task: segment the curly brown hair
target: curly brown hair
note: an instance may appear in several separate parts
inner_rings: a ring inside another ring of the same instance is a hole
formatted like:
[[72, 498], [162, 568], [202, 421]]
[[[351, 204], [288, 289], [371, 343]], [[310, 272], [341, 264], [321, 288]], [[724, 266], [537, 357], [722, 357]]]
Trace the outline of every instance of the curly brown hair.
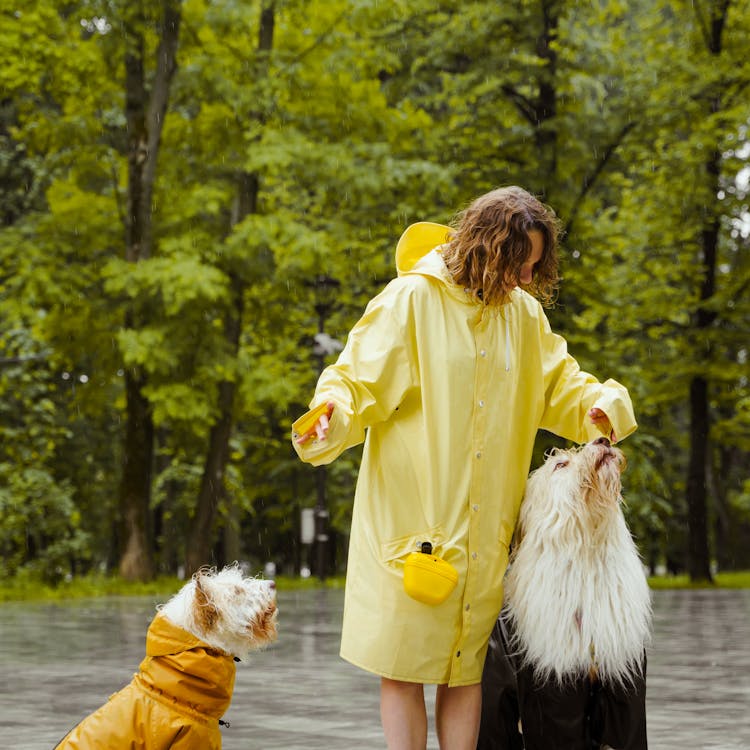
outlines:
[[486, 305], [501, 306], [508, 301], [512, 290], [518, 283], [522, 267], [533, 252], [529, 231], [540, 230], [544, 239], [544, 249], [540, 261], [535, 264], [531, 284], [522, 286], [546, 306], [552, 303], [559, 282], [557, 246], [561, 232], [560, 222], [553, 210], [522, 188], [515, 185], [496, 189], [477, 198], [455, 218], [450, 239], [443, 251], [443, 258], [455, 283], [464, 287], [469, 294]]

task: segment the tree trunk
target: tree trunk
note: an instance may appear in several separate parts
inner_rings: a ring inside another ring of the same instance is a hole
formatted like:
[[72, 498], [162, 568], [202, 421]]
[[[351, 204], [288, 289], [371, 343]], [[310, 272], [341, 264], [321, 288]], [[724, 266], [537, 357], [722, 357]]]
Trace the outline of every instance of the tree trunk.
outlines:
[[690, 444], [687, 489], [688, 521], [688, 571], [692, 581], [712, 581], [708, 540], [707, 501], [707, 476], [709, 416], [708, 407], [708, 384], [703, 377], [695, 377], [690, 384]]
[[154, 436], [150, 405], [141, 393], [142, 383], [138, 374], [127, 371], [125, 379], [127, 406], [127, 416], [125, 442], [123, 450], [121, 487], [120, 492], [123, 547], [119, 565], [120, 574], [128, 580], [151, 580], [154, 574], [153, 541], [150, 519], [150, 497]]
[[544, 63], [539, 70], [536, 95], [532, 97], [526, 95], [513, 85], [509, 84], [502, 85], [502, 90], [533, 129], [537, 153], [538, 172], [528, 187], [536, 193], [540, 193], [546, 200], [550, 199], [551, 187], [555, 185], [557, 177], [557, 132], [554, 122], [557, 112], [557, 92], [556, 88], [557, 56], [555, 45], [557, 40], [559, 17], [559, 9], [555, 0], [550, 3], [546, 0], [541, 3], [541, 20], [542, 28], [536, 39], [536, 54]]
[[[203, 565], [215, 563], [211, 558], [211, 552], [216, 511], [224, 493], [224, 476], [229, 453], [229, 443], [231, 435], [236, 387], [236, 379], [222, 381], [218, 387], [219, 418], [210, 431], [208, 448], [194, 515], [191, 521], [185, 559], [186, 575], [191, 575]], [[231, 275], [232, 299], [232, 307], [225, 321], [225, 338], [235, 360], [238, 356], [242, 321], [244, 285], [236, 275]]]
[[[239, 555], [237, 527], [239, 520], [231, 499], [224, 494], [224, 477], [229, 454], [229, 444], [232, 428], [236, 378], [219, 383], [219, 418], [210, 431], [208, 448], [194, 515], [191, 522], [185, 558], [186, 573], [190, 574], [203, 565], [212, 563], [211, 554], [217, 508], [223, 497], [227, 506], [227, 523], [224, 540], [224, 556], [233, 558]], [[232, 300], [225, 322], [225, 337], [230, 353], [237, 359], [242, 328], [244, 284], [240, 276], [234, 271], [229, 271]], [[260, 182], [257, 174], [242, 172], [238, 176], [237, 202], [232, 220], [232, 225], [240, 222], [249, 215], [256, 212]], [[257, 78], [267, 74], [268, 55], [272, 48], [275, 19], [274, 10], [275, 2], [264, 2], [260, 17], [257, 49], [259, 65]], [[262, 124], [264, 117], [260, 111], [254, 118]]]
[[[690, 383], [690, 443], [686, 498], [688, 510], [688, 571], [692, 582], [712, 581], [708, 535], [708, 514], [707, 510], [708, 488], [707, 469], [711, 454], [709, 438], [710, 422], [709, 382], [705, 375], [696, 375]], [[706, 308], [706, 303], [715, 295], [715, 281], [720, 225], [716, 203], [719, 188], [722, 156], [719, 150], [715, 149], [705, 164], [707, 194], [714, 202], [707, 207], [701, 234], [702, 276], [698, 307], [692, 318], [696, 342], [709, 341], [708, 330], [715, 321], [716, 313]], [[730, 1], [720, 0], [710, 7], [710, 18], [707, 23], [702, 17], [700, 7], [694, 6], [703, 30], [708, 52], [715, 57], [722, 52], [722, 37]], [[696, 351], [696, 359], [707, 369], [711, 358], [711, 345]], [[715, 115], [721, 108], [720, 98], [716, 96], [709, 101], [709, 110]]]
[[[690, 443], [686, 498], [688, 510], [688, 571], [692, 581], [712, 581], [708, 535], [708, 468], [711, 454], [709, 382], [704, 375], [696, 375], [690, 383]], [[705, 303], [711, 299], [715, 292], [715, 280], [720, 224], [717, 218], [707, 217], [701, 237], [702, 263], [702, 277], [699, 307], [692, 317], [697, 342], [709, 340], [708, 331], [716, 317], [716, 313], [705, 308]], [[721, 154], [717, 151], [706, 164], [706, 171], [714, 196], [718, 190]], [[711, 359], [711, 348], [709, 343], [701, 351], [696, 347], [696, 360], [708, 369]]]
[[548, 123], [553, 123], [557, 113], [557, 93], [556, 86], [557, 64], [557, 54], [554, 47], [557, 41], [559, 18], [559, 8], [555, 0], [552, 2], [542, 2], [541, 6], [543, 17], [543, 31], [537, 39], [537, 56], [547, 64], [541, 70], [538, 96], [535, 108], [535, 137], [542, 171], [538, 178], [538, 188], [541, 194], [546, 200], [550, 200], [552, 190], [557, 184], [557, 125], [550, 127]]
[[[150, 94], [146, 86], [144, 43], [144, 19], [140, 8], [132, 9], [124, 24], [126, 49], [125, 60], [126, 115], [128, 134], [128, 210], [126, 220], [126, 258], [131, 264], [149, 258], [152, 251], [152, 199], [159, 145], [168, 102], [170, 84], [176, 68], [176, 56], [180, 19], [180, 0], [164, 0], [161, 33], [153, 85]], [[126, 422], [120, 489], [120, 510], [122, 546], [119, 569], [122, 576], [128, 580], [148, 580], [154, 577], [154, 560], [150, 518], [151, 484], [154, 444], [154, 429], [150, 405], [142, 393], [147, 379], [140, 369], [125, 368]], [[144, 312], [131, 306], [125, 313], [124, 327], [139, 327], [143, 322]]]

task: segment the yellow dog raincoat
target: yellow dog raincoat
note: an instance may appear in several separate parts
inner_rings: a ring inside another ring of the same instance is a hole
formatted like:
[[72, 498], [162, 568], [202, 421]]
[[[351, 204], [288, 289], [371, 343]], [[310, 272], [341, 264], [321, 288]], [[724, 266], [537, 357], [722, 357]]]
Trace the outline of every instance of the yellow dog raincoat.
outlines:
[[133, 679], [127, 686], [111, 697], [107, 703], [81, 722], [61, 742], [55, 750], [112, 750], [119, 747], [134, 750], [158, 750], [169, 748], [176, 750], [218, 750], [222, 747], [218, 720], [229, 707], [234, 686], [235, 666], [232, 656], [213, 648], [158, 614], [148, 630], [145, 657]]

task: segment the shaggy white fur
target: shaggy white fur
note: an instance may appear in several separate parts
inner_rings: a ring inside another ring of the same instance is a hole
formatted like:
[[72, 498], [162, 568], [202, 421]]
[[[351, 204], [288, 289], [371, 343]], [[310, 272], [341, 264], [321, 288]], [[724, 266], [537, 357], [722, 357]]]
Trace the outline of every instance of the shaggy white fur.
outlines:
[[245, 578], [237, 565], [231, 565], [218, 572], [214, 569], [200, 569], [182, 589], [160, 608], [161, 613], [174, 624], [180, 627], [214, 647], [239, 658], [245, 657], [248, 652], [276, 639], [277, 633], [277, 612], [274, 582], [253, 578]]
[[542, 466], [530, 475], [521, 511], [511, 563], [505, 581], [506, 606], [504, 612], [514, 633], [512, 647], [533, 667], [538, 678], [545, 680], [553, 678], [561, 682], [580, 678], [595, 670], [600, 681], [612, 684], [628, 684], [640, 665], [651, 628], [650, 594], [643, 566], [623, 516], [620, 474], [626, 464], [622, 452], [602, 439], [573, 450], [551, 452]]

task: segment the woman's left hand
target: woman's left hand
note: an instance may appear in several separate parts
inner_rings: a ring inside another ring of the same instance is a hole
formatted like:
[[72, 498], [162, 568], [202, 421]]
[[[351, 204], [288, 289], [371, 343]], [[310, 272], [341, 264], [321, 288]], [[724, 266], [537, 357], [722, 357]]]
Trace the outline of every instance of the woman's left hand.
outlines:
[[609, 439], [614, 444], [617, 440], [615, 432], [606, 414], [601, 410], [597, 408], [593, 408], [589, 410], [588, 415], [592, 423], [602, 430], [606, 434], [609, 430]]

